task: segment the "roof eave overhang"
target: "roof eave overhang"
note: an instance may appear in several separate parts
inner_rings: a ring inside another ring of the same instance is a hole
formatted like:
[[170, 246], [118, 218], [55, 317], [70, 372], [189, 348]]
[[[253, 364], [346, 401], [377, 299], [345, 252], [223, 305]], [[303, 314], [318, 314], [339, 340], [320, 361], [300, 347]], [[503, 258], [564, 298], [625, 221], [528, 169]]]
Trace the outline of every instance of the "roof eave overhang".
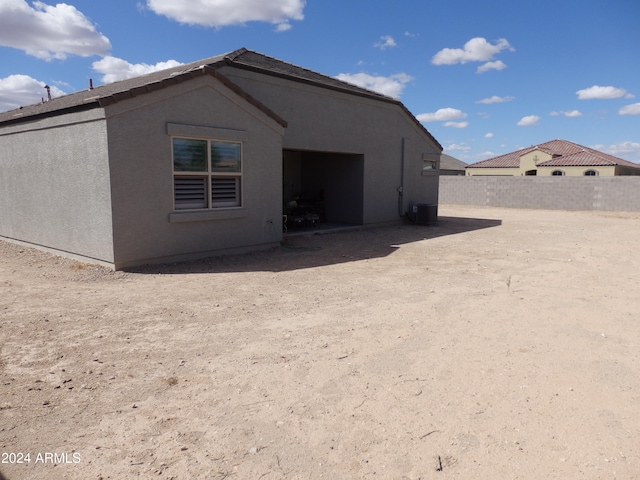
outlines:
[[88, 110], [98, 108], [104, 108], [122, 101], [130, 99], [179, 84], [198, 76], [207, 75], [214, 77], [227, 88], [266, 114], [282, 127], [287, 128], [287, 122], [271, 110], [216, 70], [215, 66], [206, 65], [201, 68], [196, 69], [155, 82], [108, 95], [96, 97], [84, 103], [64, 108], [37, 113], [5, 120], [0, 124], [7, 125], [24, 123]]
[[31, 114], [27, 116], [8, 119], [0, 123], [0, 126], [8, 126], [31, 122], [49, 118], [87, 111], [101, 107], [99, 100], [97, 99], [82, 104], [40, 113]]
[[518, 169], [521, 167], [517, 166], [496, 166], [490, 165], [484, 166], [474, 165], [470, 165], [465, 167], [467, 169], [471, 168], [474, 169], [490, 169], [488, 168], [495, 169]]
[[107, 106], [115, 103], [124, 100], [172, 86], [189, 80], [197, 76], [208, 75], [213, 77], [234, 93], [250, 103], [255, 107], [262, 111], [283, 127], [287, 128], [287, 122], [278, 115], [219, 72], [217, 70], [215, 65], [204, 65], [200, 68], [196, 69], [153, 83], [134, 88], [105, 97], [100, 98], [100, 106]]

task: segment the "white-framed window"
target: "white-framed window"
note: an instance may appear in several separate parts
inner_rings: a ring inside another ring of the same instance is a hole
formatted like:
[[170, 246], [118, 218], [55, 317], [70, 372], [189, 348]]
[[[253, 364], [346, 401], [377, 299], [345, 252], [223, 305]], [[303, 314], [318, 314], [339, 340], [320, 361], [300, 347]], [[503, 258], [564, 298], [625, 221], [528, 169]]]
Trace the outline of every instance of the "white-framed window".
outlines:
[[565, 172], [561, 170], [555, 170], [550, 174], [553, 176], [564, 176], [565, 174]]
[[594, 170], [588, 170], [584, 172], [584, 176], [598, 176], [598, 171]]
[[212, 209], [219, 208], [238, 207], [242, 206], [241, 195], [242, 165], [242, 142], [177, 137], [172, 137], [172, 151], [174, 194], [174, 210]]

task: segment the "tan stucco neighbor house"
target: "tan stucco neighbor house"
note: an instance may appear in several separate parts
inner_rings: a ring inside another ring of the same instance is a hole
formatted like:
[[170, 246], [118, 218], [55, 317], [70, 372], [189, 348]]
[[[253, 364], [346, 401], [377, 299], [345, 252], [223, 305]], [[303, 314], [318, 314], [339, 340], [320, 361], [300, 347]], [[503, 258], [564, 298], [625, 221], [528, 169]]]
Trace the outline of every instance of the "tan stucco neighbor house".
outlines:
[[558, 139], [468, 165], [466, 171], [466, 176], [527, 176], [531, 175], [544, 176], [601, 176], [640, 175], [640, 165], [621, 159], [605, 153], [564, 140]]
[[285, 206], [311, 200], [327, 223], [370, 225], [398, 221], [416, 204], [437, 204], [441, 145], [398, 100], [256, 52], [240, 50], [123, 81], [99, 86], [0, 114], [0, 238], [37, 247], [119, 269], [143, 264], [174, 261], [278, 246]]

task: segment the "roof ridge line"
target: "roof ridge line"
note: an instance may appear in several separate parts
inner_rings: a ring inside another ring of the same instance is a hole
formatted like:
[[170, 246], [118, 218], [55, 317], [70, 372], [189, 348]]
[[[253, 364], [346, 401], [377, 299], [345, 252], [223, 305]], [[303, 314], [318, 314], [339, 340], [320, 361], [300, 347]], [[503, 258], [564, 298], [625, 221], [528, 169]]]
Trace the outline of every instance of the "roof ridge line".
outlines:
[[[380, 93], [374, 90], [341, 80], [336, 77], [304, 66], [253, 50], [245, 49], [241, 49], [243, 51], [229, 60], [234, 63], [243, 64], [255, 69], [270, 72], [270, 69], [243, 62], [236, 59], [245, 53], [251, 53], [273, 61], [282, 63], [312, 74], [312, 75], [321, 77], [344, 84], [347, 87], [354, 87], [359, 89], [369, 95], [394, 103], [402, 103], [399, 99]], [[288, 76], [300, 79], [307, 82], [312, 81], [307, 78], [290, 72], [286, 75]]]
[[241, 48], [234, 51], [230, 52], [226, 55], [223, 57], [227, 60], [233, 62], [240, 56], [245, 53], [249, 51], [245, 47], [241, 47]]

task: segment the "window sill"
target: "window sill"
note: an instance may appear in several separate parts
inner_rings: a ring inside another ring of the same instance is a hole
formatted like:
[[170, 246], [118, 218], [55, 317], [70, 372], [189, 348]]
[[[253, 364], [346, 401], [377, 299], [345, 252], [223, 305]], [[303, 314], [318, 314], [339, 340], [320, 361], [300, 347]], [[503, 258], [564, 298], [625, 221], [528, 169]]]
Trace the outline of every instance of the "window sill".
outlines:
[[435, 176], [439, 175], [439, 171], [437, 170], [422, 170], [421, 173], [422, 176]]
[[248, 217], [248, 210], [244, 208], [233, 208], [231, 209], [223, 209], [191, 211], [182, 211], [169, 214], [169, 222], [173, 223], [194, 222], [199, 221], [222, 220]]

